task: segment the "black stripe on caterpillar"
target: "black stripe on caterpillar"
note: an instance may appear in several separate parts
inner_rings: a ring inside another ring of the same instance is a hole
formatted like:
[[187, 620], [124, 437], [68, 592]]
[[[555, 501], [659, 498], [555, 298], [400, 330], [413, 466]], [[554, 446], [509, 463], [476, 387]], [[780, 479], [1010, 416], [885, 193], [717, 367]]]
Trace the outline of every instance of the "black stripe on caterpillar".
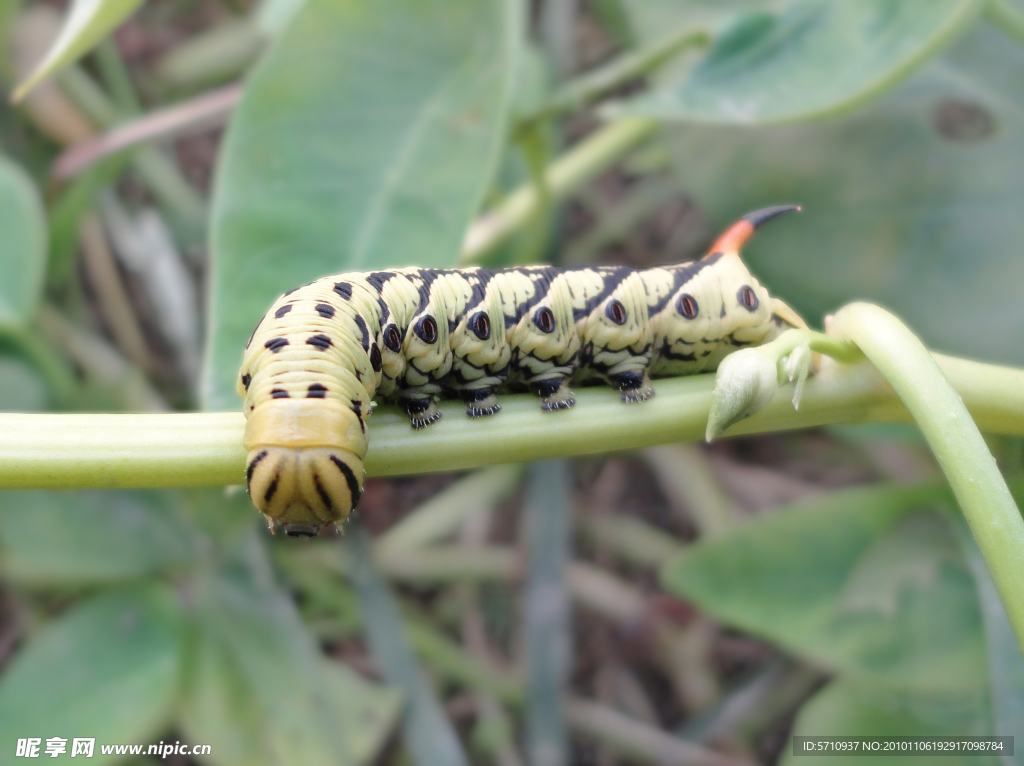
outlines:
[[495, 270], [476, 268], [445, 270], [409, 268], [326, 277], [283, 294], [257, 325], [247, 345], [237, 384], [246, 417], [247, 489], [272, 529], [279, 523], [289, 535], [314, 534], [325, 524], [343, 521], [360, 498], [368, 440], [365, 428], [374, 399], [397, 401], [417, 430], [441, 418], [433, 397], [445, 391], [463, 397], [469, 417], [489, 417], [501, 410], [494, 390], [507, 385], [534, 391], [546, 412], [574, 406], [570, 382], [602, 381], [617, 388], [624, 402], [641, 402], [654, 395], [650, 377], [687, 375], [716, 369], [722, 358], [737, 348], [765, 343], [787, 328], [807, 326], [787, 305], [769, 295], [739, 260], [739, 247], [761, 223], [800, 207], [789, 205], [753, 211], [727, 230], [700, 261], [641, 270], [624, 267], [519, 267]]

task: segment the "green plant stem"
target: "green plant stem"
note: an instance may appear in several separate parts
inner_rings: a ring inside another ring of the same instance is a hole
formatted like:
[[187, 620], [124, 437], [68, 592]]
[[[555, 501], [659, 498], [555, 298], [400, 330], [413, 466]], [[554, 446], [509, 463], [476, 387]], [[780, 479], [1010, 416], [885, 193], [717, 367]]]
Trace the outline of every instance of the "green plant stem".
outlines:
[[1019, 10], [1008, 0], [989, 0], [985, 10], [987, 20], [1019, 43], [1024, 45], [1024, 14]]
[[612, 165], [638, 144], [655, 134], [660, 125], [658, 120], [646, 118], [623, 118], [601, 128], [577, 144], [559, 159], [550, 165], [545, 175], [546, 200], [542, 198], [537, 184], [532, 183], [522, 186], [505, 198], [498, 206], [478, 220], [467, 233], [460, 259], [460, 264], [480, 261], [522, 228], [536, 215], [546, 201], [557, 205], [573, 191]]
[[575, 79], [561, 88], [535, 112], [521, 120], [524, 124], [538, 121], [580, 109], [630, 81], [652, 72], [686, 49], [707, 44], [711, 38], [707, 32], [690, 28], [677, 31], [668, 37], [639, 50], [619, 57], [607, 64]]
[[[370, 447], [365, 464], [369, 477], [456, 470], [506, 463], [616, 451], [703, 438], [715, 381], [711, 374], [655, 381], [657, 396], [643, 404], [623, 405], [615, 391], [604, 387], [576, 389], [577, 406], [569, 411], [542, 414], [534, 396], [502, 396], [502, 413], [492, 418], [472, 420], [465, 417], [463, 404], [452, 400], [439, 404], [445, 419], [423, 431], [413, 431], [397, 407], [378, 407], [369, 424]], [[210, 486], [244, 482], [243, 415], [230, 413], [122, 414], [0, 414], [0, 487], [37, 488]], [[793, 411], [790, 386], [783, 386], [763, 410], [726, 431], [732, 435], [801, 428], [837, 423], [902, 422], [912, 420], [906, 408], [872, 364], [840, 365], [824, 359], [821, 372], [807, 381], [799, 411]], [[1024, 435], [1024, 371], [935, 355], [935, 360], [957, 390], [980, 427], [987, 432]]]
[[838, 333], [854, 341], [888, 380], [919, 426], [947, 478], [989, 568], [1018, 640], [1024, 647], [1024, 522], [990, 452], [964, 401], [920, 341], [893, 315], [872, 304], [855, 303], [841, 309], [835, 316], [832, 327]]

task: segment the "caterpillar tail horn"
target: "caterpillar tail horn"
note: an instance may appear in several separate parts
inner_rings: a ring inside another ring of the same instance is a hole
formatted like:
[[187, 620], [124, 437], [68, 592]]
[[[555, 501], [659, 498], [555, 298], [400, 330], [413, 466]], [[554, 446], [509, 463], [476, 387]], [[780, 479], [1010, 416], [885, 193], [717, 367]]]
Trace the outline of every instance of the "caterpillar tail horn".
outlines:
[[791, 212], [798, 212], [803, 209], [798, 205], [779, 205], [764, 208], [748, 213], [743, 216], [720, 236], [710, 248], [708, 257], [720, 253], [737, 253], [742, 246], [755, 230], [765, 223], [781, 215]]
[[247, 490], [254, 504], [267, 520], [272, 531], [279, 524], [289, 536], [314, 536], [328, 523], [340, 525], [357, 504], [362, 490], [364, 470], [363, 463], [367, 445], [358, 416], [349, 409], [339, 408], [312, 407], [305, 401], [295, 401], [283, 406], [257, 409], [248, 421], [244, 446], [247, 450], [246, 473]]

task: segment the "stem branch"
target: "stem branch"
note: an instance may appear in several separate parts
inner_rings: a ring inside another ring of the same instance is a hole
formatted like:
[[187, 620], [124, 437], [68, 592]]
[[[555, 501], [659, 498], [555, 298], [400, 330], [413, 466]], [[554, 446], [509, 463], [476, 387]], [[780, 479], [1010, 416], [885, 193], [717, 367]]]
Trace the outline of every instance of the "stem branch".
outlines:
[[1024, 522], [990, 452], [964, 401], [920, 341], [892, 314], [872, 304], [854, 303], [843, 308], [835, 315], [832, 326], [837, 332], [855, 342], [888, 380], [917, 423], [947, 478], [989, 568], [1018, 640], [1024, 647], [1024, 591], [1020, 586], [1024, 579]]

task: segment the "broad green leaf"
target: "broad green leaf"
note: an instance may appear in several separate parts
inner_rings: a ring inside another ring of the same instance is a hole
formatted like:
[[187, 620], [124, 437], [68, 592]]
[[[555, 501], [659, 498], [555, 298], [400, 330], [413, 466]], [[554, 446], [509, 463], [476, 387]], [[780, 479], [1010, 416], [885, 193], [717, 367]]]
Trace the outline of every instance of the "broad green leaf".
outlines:
[[367, 641], [382, 675], [389, 685], [402, 690], [407, 701], [402, 728], [407, 749], [417, 766], [466, 766], [469, 762], [449, 719], [423, 670], [417, 662], [408, 643], [397, 607], [386, 583], [376, 569], [370, 554], [370, 538], [358, 521], [349, 525], [346, 537], [346, 549], [351, 558], [349, 575], [357, 593]]
[[[356, 763], [354, 747], [336, 709], [335, 694], [322, 671], [322, 656], [297, 615], [289, 598], [270, 583], [258, 581], [253, 572], [245, 574], [215, 570], [195, 582], [196, 628], [200, 635], [197, 664], [188, 668], [182, 724], [196, 741], [221, 740], [228, 755], [224, 763], [243, 763], [251, 756], [272, 764], [312, 766]], [[378, 730], [362, 734], [380, 735]]]
[[14, 100], [18, 100], [43, 80], [84, 55], [112, 31], [140, 5], [141, 0], [74, 0], [60, 33], [43, 59], [26, 79], [18, 86], [13, 95]]
[[838, 3], [827, 0], [806, 0], [777, 15], [758, 10], [739, 16], [733, 25], [722, 31], [706, 57], [679, 83], [658, 88], [616, 108], [614, 112], [653, 116], [673, 120], [746, 124], [801, 120], [847, 109], [894, 85], [938, 51], [974, 20], [982, 5], [976, 0], [935, 0], [895, 3], [890, 0], [866, 0]]
[[[272, 752], [266, 741], [269, 732], [276, 724], [264, 716], [252, 686], [235, 662], [227, 648], [199, 626], [194, 641], [180, 716], [181, 726], [191, 741], [212, 744], [212, 763], [228, 766], [261, 766], [273, 763]], [[379, 751], [400, 713], [401, 695], [395, 691], [369, 683], [340, 663], [323, 659], [320, 671], [334, 719], [352, 750], [352, 763], [368, 763]]]
[[806, 212], [761, 231], [744, 252], [753, 272], [814, 324], [849, 300], [872, 300], [895, 311], [930, 347], [946, 352], [1011, 364], [1024, 364], [1024, 345], [1010, 340], [1024, 336], [1024, 308], [1019, 287], [1024, 281], [1024, 216], [1018, 214], [1024, 201], [1024, 79], [1012, 75], [1024, 69], [1024, 49], [981, 24], [960, 43], [891, 95], [848, 116], [818, 123], [757, 129], [725, 126], [676, 128], [671, 139], [681, 183], [708, 213], [717, 229], [744, 212], [775, 202], [803, 203]]
[[918, 509], [952, 502], [945, 489], [884, 487], [836, 492], [810, 503], [757, 519], [728, 534], [695, 545], [664, 570], [665, 586], [723, 621], [765, 637], [820, 664], [884, 685], [922, 690], [975, 690], [987, 687], [985, 647], [974, 583], [944, 517]]
[[69, 755], [73, 738], [96, 738], [93, 763], [112, 763], [115, 756], [101, 756], [99, 744], [147, 742], [166, 726], [177, 691], [182, 649], [180, 617], [176, 603], [168, 590], [153, 588], [111, 592], [80, 602], [28, 640], [10, 661], [0, 679], [0, 751], [8, 757], [15, 752], [17, 739], [31, 737], [67, 737]]
[[236, 407], [234, 380], [244, 347], [253, 327], [279, 293], [323, 275], [401, 265], [442, 266], [454, 264], [465, 231], [495, 168], [504, 134], [519, 43], [519, 4], [514, 0], [381, 0], [371, 3], [354, 0], [316, 0], [306, 3], [251, 78], [225, 143], [214, 202], [212, 307], [204, 392], [207, 409]]
[[0, 325], [17, 326], [25, 324], [34, 312], [40, 296], [46, 261], [46, 225], [42, 204], [34, 184], [15, 164], [0, 156], [0, 272], [4, 277], [0, 282]]
[[354, 762], [362, 764], [374, 759], [397, 723], [402, 707], [402, 695], [398, 690], [370, 683], [342, 663], [325, 659], [321, 664], [322, 681], [326, 687], [337, 720], [352, 751]]
[[[791, 733], [795, 736], [884, 736], [985, 735], [991, 734], [984, 694], [927, 695], [910, 693], [896, 694], [873, 686], [857, 684], [848, 679], [840, 679], [830, 684], [808, 701], [800, 711]], [[856, 755], [793, 757], [792, 739], [788, 739], [780, 761], [781, 766], [867, 766], [887, 762], [917, 766], [927, 766], [941, 763], [953, 766], [997, 766], [999, 760], [975, 754], [943, 757], [936, 756], [885, 758], [877, 754], [865, 757]]]
[[11, 491], [0, 492], [0, 568], [6, 577], [25, 585], [79, 587], [150, 576], [182, 569], [193, 563], [197, 557], [194, 537], [181, 513], [176, 496], [167, 493], [135, 491]]

